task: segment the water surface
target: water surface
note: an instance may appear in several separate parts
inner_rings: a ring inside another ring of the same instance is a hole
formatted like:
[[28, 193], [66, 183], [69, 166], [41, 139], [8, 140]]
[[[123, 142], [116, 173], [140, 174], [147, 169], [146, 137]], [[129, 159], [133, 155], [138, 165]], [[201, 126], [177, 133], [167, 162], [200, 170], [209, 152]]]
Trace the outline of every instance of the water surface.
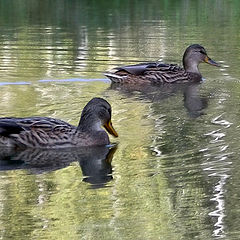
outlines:
[[[239, 239], [240, 212], [239, 167], [240, 86], [239, 81], [239, 30], [240, 2], [236, 0], [162, 1], [153, 0], [147, 1], [69, 1], [65, 0], [57, 1], [2, 1], [0, 3], [0, 90], [0, 116], [46, 116], [59, 118], [74, 124], [78, 123], [83, 106], [93, 97], [103, 97], [111, 103], [113, 110], [113, 124], [121, 137], [110, 140], [118, 145], [93, 150], [54, 152], [29, 151], [15, 152], [1, 149], [0, 174], [0, 239], [184, 239]], [[158, 60], [180, 64], [185, 47], [196, 42], [206, 47], [210, 57], [222, 64], [219, 69], [203, 63], [200, 68], [206, 80], [201, 84], [170, 86], [129, 87], [114, 85], [104, 77], [103, 72], [118, 65]]]

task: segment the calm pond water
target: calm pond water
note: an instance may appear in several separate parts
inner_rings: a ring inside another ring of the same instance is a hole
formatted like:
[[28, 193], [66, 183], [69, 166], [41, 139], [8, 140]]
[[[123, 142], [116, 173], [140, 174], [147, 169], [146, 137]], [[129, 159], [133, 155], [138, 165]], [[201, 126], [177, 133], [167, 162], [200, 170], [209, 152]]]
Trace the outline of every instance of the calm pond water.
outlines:
[[[54, 1], [0, 0], [0, 116], [46, 116], [59, 118], [74, 124], [78, 123], [82, 108], [93, 96], [103, 97], [111, 103], [113, 110], [113, 124], [121, 137], [112, 140], [113, 146], [87, 149], [52, 151], [26, 150], [22, 152], [0, 149], [0, 239], [150, 239], [176, 240], [209, 239], [240, 239], [240, 162], [239, 158], [240, 126], [240, 46], [240, 2], [236, 0], [153, 0], [145, 1], [111, 0]], [[113, 85], [101, 73], [116, 66], [144, 61], [158, 60], [180, 64], [185, 47], [193, 43], [199, 43], [206, 48], [210, 57], [222, 65], [219, 69], [206, 64], [201, 64], [201, 71], [206, 80], [200, 85], [152, 86], [144, 88]]]

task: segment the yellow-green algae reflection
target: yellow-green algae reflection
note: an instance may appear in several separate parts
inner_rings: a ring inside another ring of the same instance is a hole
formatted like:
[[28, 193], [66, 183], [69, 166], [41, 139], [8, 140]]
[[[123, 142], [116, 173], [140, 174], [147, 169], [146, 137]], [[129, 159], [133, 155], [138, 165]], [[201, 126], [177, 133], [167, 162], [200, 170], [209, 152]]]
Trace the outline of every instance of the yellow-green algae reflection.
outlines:
[[[13, 92], [7, 101], [10, 105], [16, 103], [22, 108], [18, 109], [13, 105], [12, 112], [16, 109], [15, 116], [40, 115], [46, 115], [63, 119], [76, 125], [82, 108], [90, 96], [105, 96], [111, 104], [113, 109], [113, 123], [120, 136], [118, 140], [119, 144], [117, 151], [114, 155], [112, 164], [114, 168], [113, 180], [105, 185], [109, 187], [93, 190], [89, 185], [82, 181], [83, 177], [81, 170], [77, 162], [73, 162], [67, 167], [56, 171], [39, 174], [33, 174], [26, 170], [19, 170], [2, 172], [1, 191], [2, 200], [1, 225], [3, 238], [17, 238], [26, 237], [32, 239], [50, 239], [54, 238], [67, 239], [77, 239], [81, 238], [90, 239], [127, 239], [131, 238], [144, 239], [157, 239], [160, 235], [162, 239], [181, 239], [185, 234], [185, 223], [176, 222], [176, 217], [181, 219], [181, 204], [185, 205], [185, 200], [181, 203], [183, 189], [175, 199], [177, 206], [172, 201], [171, 196], [172, 192], [165, 174], [161, 169], [161, 157], [155, 158], [149, 150], [152, 140], [150, 136], [154, 134], [154, 118], [150, 103], [146, 101], [137, 101], [133, 98], [120, 99], [123, 97], [116, 91], [106, 90], [109, 84], [100, 82], [93, 82], [89, 83], [54, 83], [30, 85], [18, 87], [14, 86], [4, 86]], [[193, 186], [185, 186], [184, 195], [194, 197], [194, 204], [189, 210], [203, 218], [193, 219], [192, 226], [187, 226], [194, 231], [198, 231], [198, 224], [203, 222], [207, 214], [201, 203], [204, 192], [193, 184]], [[3, 112], [11, 111], [2, 100]], [[31, 101], [26, 96], [33, 96]]]
[[[195, 1], [181, 0], [165, 0], [131, 1], [126, 0], [100, 1], [36, 0], [28, 1], [22, 0], [8, 1], [0, 0], [0, 116], [46, 116], [59, 118], [74, 124], [78, 124], [82, 108], [91, 98], [96, 96], [105, 98], [111, 103], [113, 110], [113, 124], [119, 134], [119, 138], [110, 141], [119, 143], [111, 161], [112, 175], [100, 186], [89, 183], [78, 161], [70, 161], [65, 165], [56, 169], [27, 168], [27, 163], [7, 171], [4, 162], [0, 162], [0, 239], [173, 239], [239, 239], [239, 132], [239, 102], [240, 98], [239, 77], [239, 32], [240, 0], [199, 0]], [[126, 88], [122, 86], [112, 87], [101, 73], [115, 66], [159, 59], [164, 62], [181, 63], [182, 55], [186, 47], [193, 43], [198, 43], [206, 47], [210, 57], [222, 64], [219, 69], [201, 64], [201, 72], [206, 79], [203, 84], [185, 89], [136, 87]]]
[[[148, 227], [148, 219], [154, 216], [154, 204], [146, 205], [148, 197], [154, 198], [151, 188], [147, 187], [151, 185], [151, 178], [146, 178], [146, 182], [142, 182], [145, 175], [144, 166], [150, 155], [146, 148], [150, 143], [150, 139], [145, 137], [151, 130], [148, 120], [138, 113], [145, 113], [148, 105], [127, 100], [117, 107], [118, 96], [113, 96], [108, 100], [112, 103], [113, 111], [113, 122], [120, 135], [119, 141], [123, 141], [114, 157], [114, 164], [117, 168], [114, 174], [115, 181], [110, 183], [111, 188], [104, 188], [97, 191], [89, 191], [89, 186], [82, 182], [82, 174], [77, 162], [66, 168], [41, 175], [30, 175], [24, 170], [4, 172], [4, 175], [10, 183], [1, 185], [1, 190], [4, 204], [1, 218], [5, 220], [2, 224], [3, 236], [7, 237], [22, 236], [39, 239], [44, 232], [43, 240], [59, 236], [63, 239], [84, 237], [108, 239], [121, 237], [126, 238], [130, 233], [135, 221], [139, 224], [135, 226], [144, 235], [148, 228], [150, 232], [153, 227], [150, 220]], [[42, 105], [37, 107], [39, 111], [35, 111], [34, 115], [41, 115], [41, 111], [47, 112], [49, 116], [70, 120], [70, 122], [77, 123], [81, 107], [87, 96], [83, 100], [75, 102], [79, 92], [97, 91], [93, 95], [100, 95], [102, 83], [95, 82], [89, 85], [79, 84], [71, 90], [69, 84], [59, 85], [57, 95], [55, 90], [56, 84], [49, 84], [47, 94], [43, 94], [45, 86], [41, 86], [42, 92], [38, 91], [38, 86], [35, 87], [35, 98], [32, 102], [40, 102], [37, 98], [41, 99]], [[162, 203], [163, 219], [168, 217], [167, 203]], [[52, 108], [46, 104], [51, 100], [52, 106], [58, 106], [58, 111], [52, 112]], [[18, 104], [23, 107], [30, 103], [23, 98]], [[142, 209], [146, 207], [149, 216], [144, 215]], [[136, 141], [127, 144], [129, 137]], [[125, 193], [130, 194], [132, 199], [126, 198]], [[9, 97], [8, 102], [14, 101], [14, 97]], [[27, 86], [28, 90], [31, 94], [32, 86]], [[106, 231], [99, 232], [99, 228], [103, 227]], [[129, 163], [129, 157], [136, 165]], [[22, 116], [29, 113], [20, 111]], [[126, 233], [122, 232], [121, 228], [126, 228]], [[14, 199], [13, 203], [9, 201], [9, 197]], [[62, 96], [60, 92], [64, 92], [67, 96]], [[71, 105], [71, 111], [65, 106]], [[130, 174], [129, 178], [124, 178], [126, 174]], [[129, 132], [129, 136], [121, 133]], [[133, 225], [127, 230], [129, 224]], [[158, 218], [159, 213], [154, 217]], [[32, 114], [35, 109], [31, 109]], [[14, 222], [17, 217], [18, 221]]]

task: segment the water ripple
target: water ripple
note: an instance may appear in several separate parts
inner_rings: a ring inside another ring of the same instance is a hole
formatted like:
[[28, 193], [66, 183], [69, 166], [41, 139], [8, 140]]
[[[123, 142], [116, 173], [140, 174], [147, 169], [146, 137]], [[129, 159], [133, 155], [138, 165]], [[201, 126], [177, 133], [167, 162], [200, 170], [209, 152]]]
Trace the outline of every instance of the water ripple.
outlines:
[[[226, 234], [225, 233], [225, 223], [224, 219], [226, 210], [225, 209], [225, 186], [227, 182], [227, 179], [231, 177], [230, 172], [232, 163], [233, 162], [229, 160], [234, 153], [229, 151], [229, 145], [225, 143], [225, 138], [227, 133], [223, 133], [221, 128], [205, 134], [204, 135], [213, 138], [209, 140], [210, 145], [206, 148], [199, 150], [204, 153], [205, 161], [202, 165], [204, 167], [203, 170], [207, 172], [208, 177], [214, 181], [213, 189], [212, 193], [213, 197], [209, 200], [215, 203], [215, 209], [207, 214], [210, 216], [217, 220], [214, 225], [214, 229], [212, 235], [217, 238], [224, 238]], [[211, 123], [222, 126], [224, 129], [228, 128], [233, 124], [228, 121], [220, 118], [224, 115], [222, 113], [216, 117], [212, 119]]]
[[224, 126], [226, 128], [230, 127], [230, 126], [233, 124], [228, 121], [223, 119], [221, 121], [220, 118], [224, 115], [222, 114], [221, 114], [218, 116], [211, 120], [213, 121], [210, 121], [214, 124]]

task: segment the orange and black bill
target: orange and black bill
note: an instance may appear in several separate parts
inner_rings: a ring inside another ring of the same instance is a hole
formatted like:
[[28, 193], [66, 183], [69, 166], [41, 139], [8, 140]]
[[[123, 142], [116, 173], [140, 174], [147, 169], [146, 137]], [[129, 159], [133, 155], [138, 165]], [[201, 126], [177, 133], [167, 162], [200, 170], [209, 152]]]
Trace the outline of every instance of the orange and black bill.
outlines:
[[115, 137], [118, 137], [118, 134], [113, 127], [112, 124], [111, 120], [109, 120], [105, 125], [104, 123], [104, 127], [107, 131], [107, 132]]
[[204, 60], [204, 62], [205, 62], [211, 65], [215, 66], [220, 67], [220, 64], [219, 64], [211, 59], [207, 56], [206, 56]]

